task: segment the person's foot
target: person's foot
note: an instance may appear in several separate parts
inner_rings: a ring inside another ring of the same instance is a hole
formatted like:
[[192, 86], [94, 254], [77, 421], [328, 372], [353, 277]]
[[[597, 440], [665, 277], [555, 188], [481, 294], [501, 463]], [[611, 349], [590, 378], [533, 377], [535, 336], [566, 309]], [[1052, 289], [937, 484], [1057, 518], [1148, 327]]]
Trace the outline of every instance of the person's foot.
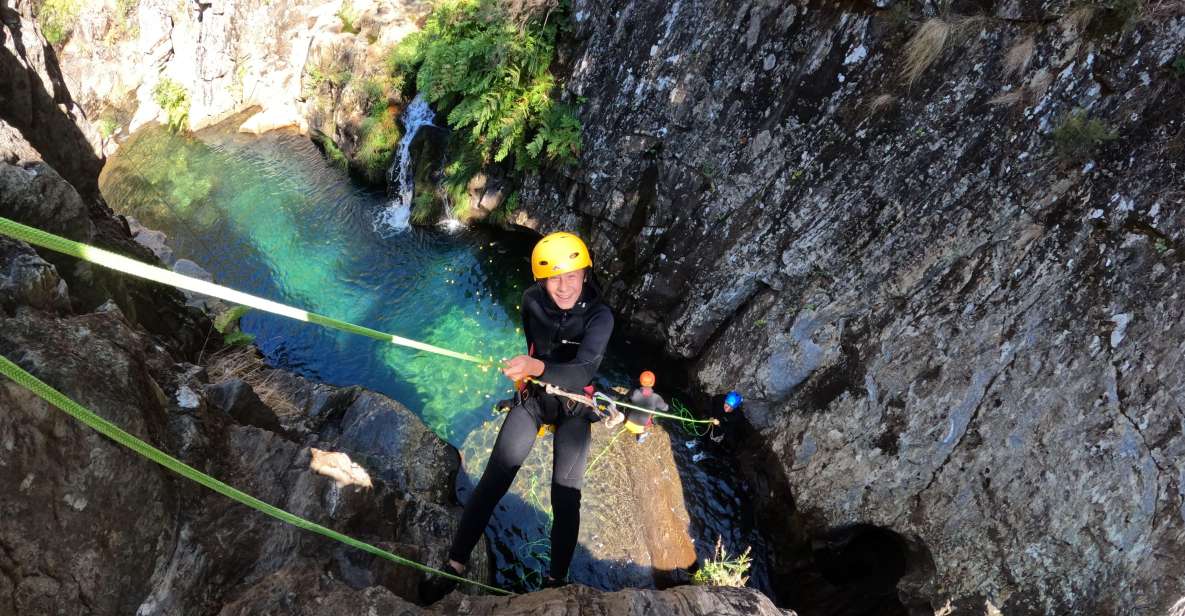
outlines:
[[[430, 574], [421, 580], [418, 591], [421, 601], [427, 605], [434, 603], [446, 596], [457, 587], [459, 581], [436, 574]], [[459, 576], [463, 575], [463, 570], [459, 570], [449, 561], [441, 565], [438, 569]]]
[[648, 432], [644, 432], [637, 435], [636, 440], [638, 444], [644, 443], [648, 436]]

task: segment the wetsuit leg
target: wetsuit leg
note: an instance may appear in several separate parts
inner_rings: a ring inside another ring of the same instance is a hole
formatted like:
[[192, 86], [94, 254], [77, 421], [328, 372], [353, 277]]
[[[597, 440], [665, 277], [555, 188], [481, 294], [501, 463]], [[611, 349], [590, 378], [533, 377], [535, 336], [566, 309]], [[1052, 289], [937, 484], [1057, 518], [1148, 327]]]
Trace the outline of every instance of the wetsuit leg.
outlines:
[[551, 577], [560, 580], [565, 579], [574, 554], [579, 532], [581, 490], [591, 442], [591, 423], [583, 417], [563, 417], [557, 425], [554, 441], [553, 476], [551, 495], [554, 517], [551, 533]]
[[520, 467], [530, 451], [541, 423], [538, 407], [538, 398], [530, 398], [510, 410], [500, 430], [486, 467], [480, 480], [465, 506], [457, 531], [449, 551], [449, 558], [467, 565], [472, 550], [481, 536], [496, 505], [509, 489]]

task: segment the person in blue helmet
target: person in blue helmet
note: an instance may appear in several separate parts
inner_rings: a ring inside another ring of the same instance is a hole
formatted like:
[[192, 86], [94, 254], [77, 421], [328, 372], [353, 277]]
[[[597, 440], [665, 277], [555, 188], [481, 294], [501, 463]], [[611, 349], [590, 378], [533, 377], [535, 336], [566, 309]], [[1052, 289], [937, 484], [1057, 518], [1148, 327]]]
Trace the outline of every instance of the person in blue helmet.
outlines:
[[710, 437], [714, 442], [719, 443], [727, 439], [730, 443], [734, 441], [741, 423], [741, 408], [743, 404], [743, 396], [735, 390], [728, 392], [718, 404], [713, 404], [713, 417], [719, 421], [719, 425], [715, 427]]

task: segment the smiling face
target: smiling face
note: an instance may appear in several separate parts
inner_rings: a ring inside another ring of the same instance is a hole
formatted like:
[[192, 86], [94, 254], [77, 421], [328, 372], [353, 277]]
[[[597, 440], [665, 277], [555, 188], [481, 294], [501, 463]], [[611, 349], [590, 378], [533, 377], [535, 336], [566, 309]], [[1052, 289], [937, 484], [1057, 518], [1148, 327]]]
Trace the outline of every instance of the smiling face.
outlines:
[[546, 278], [544, 285], [547, 292], [555, 304], [562, 310], [568, 310], [575, 306], [581, 295], [585, 276], [585, 269], [575, 271]]

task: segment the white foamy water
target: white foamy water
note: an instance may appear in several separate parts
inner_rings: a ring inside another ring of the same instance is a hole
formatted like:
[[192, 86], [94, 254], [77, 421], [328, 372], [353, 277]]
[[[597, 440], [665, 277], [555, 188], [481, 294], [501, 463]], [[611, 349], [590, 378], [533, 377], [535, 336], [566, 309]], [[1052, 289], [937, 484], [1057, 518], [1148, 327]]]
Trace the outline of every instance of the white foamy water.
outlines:
[[415, 135], [422, 126], [434, 126], [434, 112], [422, 95], [417, 94], [403, 113], [404, 135], [400, 142], [398, 156], [392, 163], [388, 171], [388, 191], [394, 195], [384, 209], [379, 212], [375, 220], [375, 230], [380, 233], [393, 231], [398, 232], [408, 229], [414, 190], [414, 181], [410, 147]]

